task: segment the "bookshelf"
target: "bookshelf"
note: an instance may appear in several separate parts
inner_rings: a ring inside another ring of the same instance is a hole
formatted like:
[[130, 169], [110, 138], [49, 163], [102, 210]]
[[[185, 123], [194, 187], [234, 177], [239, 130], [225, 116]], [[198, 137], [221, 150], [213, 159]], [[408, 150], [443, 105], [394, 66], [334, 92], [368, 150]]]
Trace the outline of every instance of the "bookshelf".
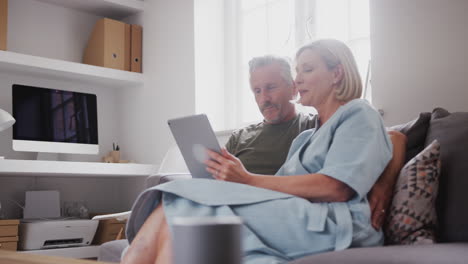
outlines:
[[121, 88], [141, 87], [143, 84], [143, 74], [90, 65], [78, 63], [23, 54], [7, 51], [0, 51], [0, 71], [18, 75], [26, 75], [51, 79], [82, 82], [99, 86]]
[[[131, 116], [125, 116], [131, 109], [126, 103], [128, 96], [145, 92], [145, 74], [100, 67], [81, 63], [82, 54], [96, 21], [102, 17], [106, 17], [134, 24], [143, 24], [143, 13], [148, 4], [140, 0], [9, 0], [8, 46], [6, 51], [0, 51], [0, 73], [3, 77], [0, 83], [0, 108], [11, 111], [11, 85], [17, 83], [34, 86], [70, 90], [97, 94], [100, 119], [100, 143], [106, 146], [115, 140], [121, 143], [126, 131], [122, 129], [121, 123], [126, 123]], [[0, 200], [4, 212], [8, 217], [21, 218], [21, 209], [11, 201], [24, 202], [24, 192], [30, 190], [58, 190], [63, 201], [85, 201], [91, 211], [108, 213], [129, 210], [135, 198], [145, 187], [146, 178], [156, 172], [158, 165], [144, 164], [123, 164], [92, 162], [58, 161], [47, 161], [29, 160], [33, 157], [27, 153], [16, 153], [10, 148], [11, 132], [0, 133], [2, 153], [0, 155], [16, 159], [0, 159]], [[98, 254], [99, 246], [30, 251], [22, 252], [36, 254], [74, 258], [95, 258]], [[128, 155], [133, 158], [129, 147]], [[65, 157], [71, 160], [75, 157]]]
[[143, 0], [36, 0], [38, 1], [56, 5], [61, 6], [68, 8], [75, 9], [89, 13], [95, 14], [101, 16], [119, 20], [123, 18], [143, 11], [145, 7], [145, 4]]

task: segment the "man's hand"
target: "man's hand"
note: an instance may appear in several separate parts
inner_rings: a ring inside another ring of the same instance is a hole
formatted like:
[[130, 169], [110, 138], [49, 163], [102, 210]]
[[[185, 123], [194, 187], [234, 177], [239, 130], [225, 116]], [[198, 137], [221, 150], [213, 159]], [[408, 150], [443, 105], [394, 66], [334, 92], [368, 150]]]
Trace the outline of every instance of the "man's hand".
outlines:
[[381, 228], [388, 214], [390, 208], [393, 195], [393, 189], [400, 171], [404, 164], [405, 156], [405, 152], [407, 139], [405, 135], [396, 131], [389, 131], [388, 133], [393, 145], [393, 155], [392, 159], [387, 166], [382, 174], [369, 192], [368, 196], [371, 212], [371, 218], [372, 226], [377, 230]]
[[239, 159], [231, 154], [225, 149], [223, 148], [220, 154], [210, 150], [206, 150], [210, 159], [204, 162], [207, 166], [206, 170], [213, 175], [214, 179], [220, 180], [241, 183], [248, 184], [252, 176], [245, 168]]
[[377, 182], [373, 187], [369, 193], [368, 196], [371, 212], [371, 218], [372, 226], [378, 231], [383, 225], [386, 217], [388, 213], [388, 210], [391, 204], [393, 191], [393, 184], [389, 185], [382, 182]]

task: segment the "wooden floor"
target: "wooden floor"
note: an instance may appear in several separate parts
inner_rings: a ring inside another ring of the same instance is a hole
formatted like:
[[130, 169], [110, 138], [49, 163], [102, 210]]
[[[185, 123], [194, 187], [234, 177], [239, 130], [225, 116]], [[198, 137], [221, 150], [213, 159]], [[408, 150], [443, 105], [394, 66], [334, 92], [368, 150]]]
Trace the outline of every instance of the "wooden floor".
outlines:
[[89, 260], [72, 259], [70, 258], [56, 257], [39, 255], [31, 254], [24, 254], [13, 251], [0, 250], [0, 263], [3, 264], [62, 264], [99, 264], [99, 263], [103, 264], [108, 262], [100, 262]]

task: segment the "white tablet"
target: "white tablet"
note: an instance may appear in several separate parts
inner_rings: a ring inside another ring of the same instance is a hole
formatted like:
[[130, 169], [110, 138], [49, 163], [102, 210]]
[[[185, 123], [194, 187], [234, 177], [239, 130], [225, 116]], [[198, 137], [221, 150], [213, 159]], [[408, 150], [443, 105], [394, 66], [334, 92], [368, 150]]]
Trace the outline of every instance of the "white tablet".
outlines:
[[206, 148], [220, 153], [221, 149], [207, 117], [205, 114], [191, 116], [168, 120], [168, 124], [189, 170], [193, 178], [206, 178], [213, 179], [212, 175], [206, 171], [206, 166], [204, 163], [208, 158], [206, 151]]

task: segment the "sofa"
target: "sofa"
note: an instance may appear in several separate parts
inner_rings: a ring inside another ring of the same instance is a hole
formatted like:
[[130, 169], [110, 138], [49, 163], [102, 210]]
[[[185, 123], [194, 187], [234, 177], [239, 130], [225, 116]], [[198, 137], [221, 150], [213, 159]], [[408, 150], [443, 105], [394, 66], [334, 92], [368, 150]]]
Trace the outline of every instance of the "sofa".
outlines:
[[[406, 161], [409, 162], [428, 145], [436, 139], [440, 145], [440, 173], [438, 177], [438, 192], [434, 192], [435, 212], [437, 219], [437, 225], [424, 228], [432, 228], [435, 235], [435, 242], [397, 244], [368, 248], [352, 248], [341, 251], [329, 252], [308, 256], [289, 263], [293, 264], [333, 263], [468, 263], [468, 132], [468, 112], [451, 113], [441, 108], [437, 108], [430, 112], [422, 113], [415, 119], [407, 123], [391, 127], [390, 129], [397, 130], [407, 135]], [[129, 243], [124, 240], [109, 242], [101, 245], [100, 261], [119, 262], [121, 251]], [[165, 176], [160, 179], [164, 181], [190, 177], [187, 175]]]

